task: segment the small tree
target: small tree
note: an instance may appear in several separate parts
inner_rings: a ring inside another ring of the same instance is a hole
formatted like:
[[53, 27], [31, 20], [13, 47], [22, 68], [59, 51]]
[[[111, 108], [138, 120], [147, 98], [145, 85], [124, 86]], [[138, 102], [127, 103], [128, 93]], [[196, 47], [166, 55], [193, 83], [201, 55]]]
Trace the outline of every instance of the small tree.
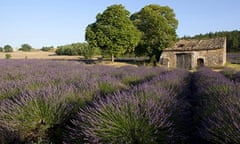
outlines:
[[13, 52], [13, 48], [9, 45], [5, 45], [4, 48], [4, 52]]
[[31, 51], [32, 47], [28, 44], [22, 44], [21, 48], [18, 50], [25, 51]]
[[0, 52], [3, 52], [3, 48], [1, 46], [0, 48]]

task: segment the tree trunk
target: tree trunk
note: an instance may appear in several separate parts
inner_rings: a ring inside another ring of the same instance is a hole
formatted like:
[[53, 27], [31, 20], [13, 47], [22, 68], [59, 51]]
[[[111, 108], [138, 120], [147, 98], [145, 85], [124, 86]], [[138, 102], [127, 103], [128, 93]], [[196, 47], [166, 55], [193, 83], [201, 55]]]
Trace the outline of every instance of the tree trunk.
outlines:
[[114, 54], [112, 54], [111, 57], [111, 61], [114, 62]]

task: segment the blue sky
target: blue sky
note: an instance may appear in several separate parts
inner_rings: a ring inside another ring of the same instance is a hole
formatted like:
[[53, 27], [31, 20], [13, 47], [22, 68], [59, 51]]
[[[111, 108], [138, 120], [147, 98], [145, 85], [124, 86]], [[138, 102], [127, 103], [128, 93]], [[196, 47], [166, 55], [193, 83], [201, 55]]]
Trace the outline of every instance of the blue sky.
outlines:
[[167, 5], [173, 9], [179, 22], [177, 33], [180, 38], [185, 35], [192, 36], [201, 33], [223, 31], [240, 30], [240, 0], [138, 0], [140, 1], [134, 0], [89, 0], [85, 1], [77, 0], [0, 0], [0, 47], [9, 44], [15, 48], [19, 48], [22, 44], [27, 43], [36, 48], [40, 48], [43, 46], [56, 46], [78, 42], [84, 42], [85, 30], [86, 26], [94, 22], [97, 14], [102, 12], [109, 6], [113, 4], [123, 4], [131, 13], [138, 12], [140, 9], [149, 4], [158, 4], [163, 6]]

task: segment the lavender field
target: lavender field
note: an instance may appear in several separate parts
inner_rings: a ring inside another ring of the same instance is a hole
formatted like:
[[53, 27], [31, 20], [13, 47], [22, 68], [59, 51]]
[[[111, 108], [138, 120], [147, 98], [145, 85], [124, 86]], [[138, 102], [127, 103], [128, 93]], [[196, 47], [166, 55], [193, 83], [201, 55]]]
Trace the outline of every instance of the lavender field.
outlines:
[[192, 73], [181, 69], [169, 70], [158, 67], [139, 67], [127, 66], [118, 68], [114, 67], [95, 65], [87, 65], [71, 61], [25, 60], [0, 60], [0, 143], [36, 143], [40, 144], [57, 143], [71, 144], [92, 143], [127, 143], [131, 144], [164, 143], [205, 144], [240, 143], [240, 72], [225, 71], [219, 72], [215, 72], [207, 68], [202, 68]]

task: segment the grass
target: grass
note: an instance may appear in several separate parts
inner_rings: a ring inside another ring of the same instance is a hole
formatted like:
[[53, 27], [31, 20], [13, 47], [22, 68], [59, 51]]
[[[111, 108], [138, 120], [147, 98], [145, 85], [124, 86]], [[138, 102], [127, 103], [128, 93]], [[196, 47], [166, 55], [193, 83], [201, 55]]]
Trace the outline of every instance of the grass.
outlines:
[[230, 68], [234, 69], [238, 71], [240, 71], [240, 64], [236, 64], [228, 63], [226, 65], [227, 68]]

